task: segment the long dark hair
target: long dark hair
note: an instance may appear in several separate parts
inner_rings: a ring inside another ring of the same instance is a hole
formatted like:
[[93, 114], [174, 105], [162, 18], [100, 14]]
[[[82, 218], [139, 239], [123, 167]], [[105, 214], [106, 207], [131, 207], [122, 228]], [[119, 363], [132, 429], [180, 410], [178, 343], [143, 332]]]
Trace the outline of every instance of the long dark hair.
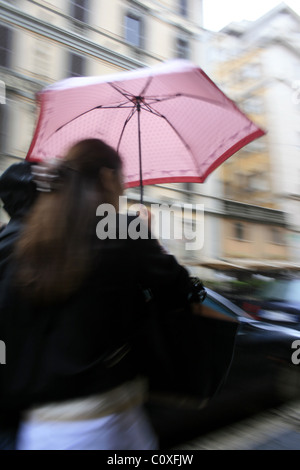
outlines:
[[99, 204], [106, 202], [100, 175], [102, 168], [109, 168], [118, 173], [121, 169], [121, 159], [117, 152], [101, 140], [89, 139], [80, 142], [73, 146], [55, 170], [58, 176], [55, 190], [48, 193], [41, 193], [28, 217], [23, 231], [17, 244], [15, 254], [17, 270], [16, 275], [16, 282], [19, 289], [28, 297], [37, 302], [48, 302], [64, 299], [74, 292], [82, 283], [91, 269], [93, 257], [93, 249], [96, 238], [96, 209]]

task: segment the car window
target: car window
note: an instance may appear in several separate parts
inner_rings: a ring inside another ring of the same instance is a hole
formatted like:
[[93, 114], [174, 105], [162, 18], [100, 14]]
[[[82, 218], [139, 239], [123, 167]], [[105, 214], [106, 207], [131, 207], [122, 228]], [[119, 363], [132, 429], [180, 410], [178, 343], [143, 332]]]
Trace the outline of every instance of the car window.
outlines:
[[286, 289], [287, 287], [287, 282], [285, 281], [274, 281], [276, 282], [271, 282], [265, 289], [261, 291], [260, 296], [263, 300], [281, 300], [284, 298]]
[[208, 295], [203, 303], [205, 305], [216, 311], [232, 318], [237, 318], [237, 314], [236, 316], [233, 312], [223, 304], [219, 302], [215, 299], [211, 297]]
[[262, 291], [260, 296], [262, 300], [275, 301], [282, 301], [289, 302], [294, 303], [292, 302], [300, 303], [300, 280], [295, 279], [293, 280], [284, 280], [272, 282], [266, 289]]
[[294, 280], [290, 282], [286, 293], [286, 300], [291, 302], [300, 303], [300, 280]]

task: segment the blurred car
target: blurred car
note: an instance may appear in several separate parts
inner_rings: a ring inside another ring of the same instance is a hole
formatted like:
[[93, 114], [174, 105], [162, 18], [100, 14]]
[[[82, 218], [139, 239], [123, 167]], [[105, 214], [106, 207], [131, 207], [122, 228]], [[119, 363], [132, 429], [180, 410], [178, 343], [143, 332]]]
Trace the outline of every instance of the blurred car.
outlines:
[[300, 330], [300, 278], [291, 278], [289, 279], [281, 279], [272, 281], [258, 293], [258, 300], [244, 303], [244, 308], [255, 318], [267, 322], [276, 323], [298, 329]]
[[224, 315], [234, 317], [241, 323], [237, 334], [234, 354], [230, 370], [223, 386], [204, 408], [198, 409], [192, 407], [180, 408], [171, 403], [159, 403], [151, 401], [151, 396], [147, 406], [149, 415], [153, 425], [160, 439], [162, 448], [166, 448], [193, 438], [263, 409], [268, 406], [281, 403], [299, 396], [300, 384], [300, 369], [292, 362], [293, 346], [294, 341], [299, 341], [300, 350], [300, 331], [278, 325], [255, 320], [239, 307], [220, 295], [207, 288], [207, 297], [203, 303]]

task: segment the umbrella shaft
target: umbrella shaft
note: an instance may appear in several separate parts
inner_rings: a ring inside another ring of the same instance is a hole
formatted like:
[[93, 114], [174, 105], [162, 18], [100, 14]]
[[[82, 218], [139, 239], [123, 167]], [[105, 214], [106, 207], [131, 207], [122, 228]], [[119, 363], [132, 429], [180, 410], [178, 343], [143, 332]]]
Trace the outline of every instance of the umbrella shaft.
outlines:
[[138, 135], [139, 155], [139, 161], [140, 181], [140, 188], [141, 204], [143, 204], [143, 187], [142, 168], [142, 161], [141, 142], [141, 130], [140, 113], [141, 109], [139, 101], [137, 104], [138, 120]]

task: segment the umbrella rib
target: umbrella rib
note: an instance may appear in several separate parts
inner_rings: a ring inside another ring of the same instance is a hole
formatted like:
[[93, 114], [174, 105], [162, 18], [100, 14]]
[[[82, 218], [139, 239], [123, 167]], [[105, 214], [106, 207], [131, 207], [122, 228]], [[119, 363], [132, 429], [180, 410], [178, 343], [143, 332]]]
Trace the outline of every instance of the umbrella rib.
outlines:
[[159, 98], [154, 96], [146, 96], [145, 99], [150, 100], [153, 102], [150, 104], [166, 101], [177, 98], [181, 97], [185, 97], [193, 99], [197, 99], [197, 100], [205, 102], [219, 106], [225, 107], [226, 106], [218, 101], [204, 97], [183, 93], [176, 93], [178, 94], [163, 96]]
[[203, 101], [208, 103], [217, 105], [218, 106], [226, 107], [226, 105], [225, 104], [215, 100], [204, 97], [201, 97], [184, 93], [177, 95], [179, 96], [183, 96], [189, 98], [196, 99], [200, 101]]
[[110, 86], [124, 97], [129, 101], [131, 101], [129, 97], [131, 97], [131, 99], [133, 95], [132, 94], [127, 92], [124, 90], [123, 90], [115, 85], [115, 84], [111, 82], [112, 83], [109, 83]]
[[143, 106], [142, 104], [141, 109], [143, 109], [148, 112], [153, 114], [159, 117], [164, 117], [163, 115], [154, 109], [153, 109], [149, 103], [143, 103]]
[[181, 135], [179, 132], [169, 120], [168, 118], [157, 111], [152, 109], [149, 104], [147, 107], [142, 106], [144, 107], [142, 109], [159, 117], [165, 120], [166, 122], [173, 130], [182, 142], [191, 155], [195, 165], [199, 170], [198, 163], [194, 156], [190, 147], [185, 140]]
[[140, 96], [144, 96], [143, 95], [150, 85], [152, 80], [153, 80], [153, 76], [150, 76], [147, 81], [141, 93], [140, 92]]
[[119, 149], [123, 135], [124, 135], [125, 129], [128, 123], [131, 119], [135, 113], [136, 112], [136, 108], [134, 107], [129, 114], [127, 118], [124, 123], [119, 139], [117, 147], [117, 151], [119, 151]]
[[[120, 87], [116, 86], [117, 85], [112, 82], [109, 82], [110, 86], [113, 88], [123, 96], [130, 101], [131, 101], [132, 98], [136, 97], [136, 95], [132, 95], [134, 94], [128, 92]], [[153, 78], [153, 76], [150, 76], [147, 81], [143, 89], [139, 94], [138, 96], [143, 96], [143, 95], [149, 86]]]
[[104, 106], [100, 105], [86, 111], [77, 116], [69, 121], [65, 123], [55, 130], [53, 134], [54, 134], [59, 131], [64, 127], [69, 124], [80, 118], [86, 114], [98, 109], [120, 109], [120, 108], [124, 109], [128, 108], [132, 109], [134, 105], [126, 106], [123, 105], [127, 103], [120, 103], [119, 105], [113, 106]]

